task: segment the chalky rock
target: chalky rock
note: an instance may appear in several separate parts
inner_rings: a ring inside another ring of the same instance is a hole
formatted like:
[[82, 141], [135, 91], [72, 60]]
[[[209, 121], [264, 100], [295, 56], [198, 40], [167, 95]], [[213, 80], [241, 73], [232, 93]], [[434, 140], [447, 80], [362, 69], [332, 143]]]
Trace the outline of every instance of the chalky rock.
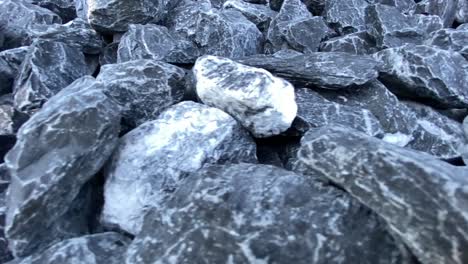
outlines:
[[286, 48], [291, 48], [305, 53], [316, 52], [321, 41], [333, 35], [332, 31], [325, 23], [322, 17], [313, 17], [301, 0], [285, 0], [278, 15], [273, 19], [267, 34], [267, 41], [272, 47], [274, 52]]
[[286, 79], [297, 86], [303, 87], [316, 86], [320, 88], [333, 89], [338, 89], [347, 88], [351, 86], [364, 84], [376, 79], [378, 76], [378, 71], [382, 64], [368, 56], [355, 55], [341, 52], [317, 52], [309, 54], [287, 57], [283, 57], [267, 55], [260, 55], [247, 57], [235, 60], [243, 64], [265, 69], [278, 76]]
[[99, 64], [102, 66], [108, 64], [113, 64], [117, 63], [118, 52], [119, 44], [118, 42], [114, 42], [107, 45], [103, 48], [102, 52], [99, 57]]
[[0, 95], [6, 94], [12, 92], [12, 88], [14, 81], [18, 74], [20, 66], [24, 59], [29, 49], [28, 47], [18, 47], [20, 48], [11, 49], [0, 52]]
[[285, 263], [398, 263], [401, 256], [395, 246], [394, 242], [376, 216], [338, 189], [315, 182], [306, 177], [273, 166], [248, 164], [235, 164], [223, 166], [217, 165], [207, 166], [185, 179], [179, 188], [161, 210], [151, 210], [146, 216], [142, 230], [131, 244], [127, 252], [126, 263], [169, 263], [173, 261], [180, 263]]
[[294, 88], [290, 83], [280, 78], [275, 77], [266, 70], [243, 65], [235, 62], [229, 59], [212, 56], [205, 56], [198, 59], [193, 69], [196, 80], [196, 89], [198, 97], [206, 104], [220, 109], [231, 115], [236, 119], [256, 137], [266, 137], [276, 135], [288, 129], [296, 116], [297, 110], [297, 106], [295, 101]]
[[421, 100], [425, 100], [432, 105], [442, 108], [464, 108], [468, 106], [468, 91], [465, 86], [468, 82], [468, 69], [465, 68], [466, 60], [459, 53], [443, 50], [436, 47], [421, 45], [412, 45], [408, 44], [400, 47], [387, 49], [374, 54], [375, 58], [383, 62], [384, 66], [381, 70], [380, 80], [396, 94], [410, 98]]
[[22, 112], [31, 114], [38, 110], [43, 104], [46, 101], [75, 80], [87, 74], [89, 70], [82, 52], [76, 48], [60, 42], [48, 41], [44, 41], [40, 40], [35, 42], [31, 47], [22, 65], [18, 76], [14, 84], [13, 89], [15, 96], [15, 108]]
[[113, 232], [109, 232], [105, 233], [101, 233], [68, 239], [55, 244], [43, 252], [35, 254], [31, 256], [22, 259], [18, 259], [11, 262], [8, 264], [33, 264], [56, 263], [68, 264], [83, 263], [100, 263], [119, 264], [123, 262], [126, 249], [131, 240], [120, 234]]
[[246, 18], [255, 24], [260, 31], [266, 32], [269, 26], [271, 21], [278, 13], [272, 10], [268, 6], [261, 4], [257, 4], [249, 3], [245, 1], [241, 0], [227, 0], [223, 5], [223, 9], [233, 9], [238, 11], [243, 14]]
[[442, 29], [433, 33], [430, 37], [424, 44], [440, 47], [439, 48], [451, 51], [455, 51], [461, 53], [468, 60], [468, 30], [462, 30], [446, 28], [447, 29]]
[[395, 234], [399, 236], [421, 262], [426, 263], [438, 263], [461, 264], [468, 262], [468, 253], [465, 249], [468, 245], [468, 236], [465, 231], [468, 227], [468, 218], [465, 207], [468, 201], [466, 169], [453, 166], [430, 155], [402, 148], [368, 136], [352, 129], [338, 126], [321, 128], [311, 131], [303, 137], [299, 153], [299, 158], [312, 172], [316, 171], [321, 173], [340, 186], [384, 219]]
[[5, 199], [6, 193], [10, 180], [9, 172], [4, 164], [0, 164], [0, 262], [5, 263], [11, 260], [13, 257], [8, 247], [8, 242], [5, 237], [4, 233], [5, 219], [5, 214], [7, 209]]
[[118, 62], [123, 62], [140, 59], [146, 59], [161, 60], [170, 63], [183, 64], [194, 63], [196, 59], [200, 54], [198, 48], [190, 41], [186, 40], [174, 33], [170, 33], [166, 27], [152, 24], [145, 25], [130, 25], [128, 30], [121, 38], [118, 50]]
[[445, 0], [441, 1], [437, 0], [436, 1], [432, 0], [422, 0], [417, 4], [415, 12], [418, 13], [435, 15], [439, 16], [442, 20], [445, 27], [451, 27], [455, 20], [456, 16], [458, 1], [460, 0]]
[[23, 1], [13, 0], [4, 0], [0, 2], [0, 16], [4, 25], [1, 32], [4, 34], [5, 40], [3, 47], [5, 50], [22, 46], [28, 43], [30, 38], [29, 29], [32, 25], [39, 24], [50, 25], [55, 23], [59, 24], [62, 22], [59, 16], [47, 9]]
[[[39, 251], [56, 242], [76, 235], [75, 224], [77, 212], [87, 215], [86, 211], [73, 211], [76, 202], [82, 203], [79, 193], [85, 184], [93, 175], [97, 173], [111, 154], [118, 141], [120, 114], [116, 104], [99, 90], [92, 88], [93, 78], [86, 77], [76, 81], [51, 99], [21, 127], [17, 134], [17, 143], [5, 158], [5, 162], [11, 174], [11, 183], [7, 199], [6, 235], [11, 245], [9, 245], [16, 257], [23, 257]], [[74, 210], [83, 210], [79, 208]]]
[[369, 55], [377, 52], [376, 45], [374, 38], [365, 31], [358, 32], [349, 34], [343, 36], [335, 37], [321, 43], [319, 50], [325, 52], [344, 52], [359, 55]]
[[379, 136], [383, 134], [383, 130], [379, 121], [369, 110], [362, 108], [339, 104], [328, 100], [321, 96], [317, 93], [307, 88], [296, 89], [296, 101], [298, 105], [298, 111], [296, 123], [301, 124], [294, 127], [300, 132], [305, 133], [310, 129], [325, 126], [331, 124], [336, 124], [353, 128], [363, 132], [371, 136]]
[[129, 127], [133, 128], [142, 124], [147, 121], [154, 120], [164, 110], [170, 106], [183, 100], [185, 89], [185, 74], [184, 70], [170, 64], [158, 61], [148, 60], [135, 60], [124, 63], [103, 65], [97, 79], [98, 82], [102, 83], [104, 92], [118, 103], [121, 108], [122, 118], [122, 123]]
[[365, 8], [369, 5], [368, 1], [364, 0], [351, 0], [347, 1], [335, 0], [326, 0], [325, 5], [324, 16], [326, 21], [330, 26], [343, 35], [355, 32], [364, 31], [366, 30], [365, 17]]
[[186, 174], [198, 170], [206, 163], [256, 162], [256, 145], [248, 134], [232, 117], [218, 109], [188, 101], [173, 106], [161, 114], [156, 120], [145, 123], [122, 137], [118, 148], [115, 152], [106, 172], [105, 199], [101, 220], [105, 225], [119, 228], [131, 234], [137, 234], [141, 228], [144, 214], [151, 206], [160, 207], [160, 203], [174, 191]]
[[75, 5], [75, 0], [26, 0], [31, 3], [50, 10], [55, 13], [59, 15], [61, 17], [62, 21], [67, 22], [72, 20], [77, 17]]
[[211, 55], [234, 58], [252, 55], [261, 53], [263, 49], [263, 35], [260, 30], [239, 11], [231, 9], [219, 10], [212, 8], [210, 4], [194, 2], [182, 5], [175, 9], [169, 16], [167, 24], [170, 31], [175, 31], [183, 37], [192, 41], [198, 46], [202, 55]]

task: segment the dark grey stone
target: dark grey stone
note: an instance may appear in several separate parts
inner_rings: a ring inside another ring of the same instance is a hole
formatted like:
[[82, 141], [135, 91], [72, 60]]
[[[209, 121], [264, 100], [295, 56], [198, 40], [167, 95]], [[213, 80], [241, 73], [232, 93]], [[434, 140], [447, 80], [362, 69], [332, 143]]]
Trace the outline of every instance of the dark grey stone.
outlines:
[[238, 11], [242, 13], [245, 17], [256, 25], [259, 30], [265, 33], [267, 31], [271, 21], [278, 13], [272, 10], [268, 6], [261, 4], [257, 4], [251, 3], [241, 0], [227, 0], [223, 5], [223, 9], [233, 9]]
[[98, 89], [91, 88], [94, 81], [92, 77], [85, 77], [76, 81], [51, 99], [21, 127], [17, 134], [17, 143], [4, 159], [11, 174], [11, 183], [7, 198], [6, 234], [15, 257], [23, 257], [39, 251], [56, 242], [85, 232], [87, 225], [77, 214], [87, 217], [87, 213], [83, 208], [86, 203], [87, 190], [83, 186], [92, 176], [98, 172], [117, 144], [120, 119], [119, 107]]
[[327, 52], [344, 52], [359, 55], [369, 55], [374, 53], [378, 51], [376, 47], [375, 39], [371, 36], [365, 31], [358, 32], [349, 34], [342, 36], [337, 37], [324, 41], [320, 45], [320, 51]]
[[0, 96], [0, 136], [4, 136], [15, 135], [15, 128], [14, 121], [13, 119], [15, 110], [14, 109], [13, 102], [13, 98], [10, 94], [6, 95]]
[[6, 210], [7, 212], [5, 197], [6, 199], [6, 193], [10, 180], [10, 176], [6, 166], [2, 163], [0, 166], [0, 262], [5, 263], [13, 259], [13, 257], [8, 247], [8, 242], [4, 235], [5, 220]]
[[30, 48], [25, 58], [13, 87], [15, 98], [15, 108], [20, 111], [26, 113], [31, 114], [38, 110], [43, 104], [43, 103], [75, 80], [87, 74], [89, 70], [82, 52], [76, 48], [60, 42], [38, 40]]
[[430, 39], [426, 40], [425, 44], [439, 47], [446, 50], [455, 51], [461, 53], [468, 60], [468, 29], [464, 30], [445, 28], [447, 29], [442, 29], [431, 34]]
[[186, 175], [199, 169], [206, 163], [256, 162], [256, 150], [255, 143], [246, 131], [232, 117], [218, 109], [187, 101], [173, 106], [162, 113], [156, 120], [148, 122], [131, 131], [121, 138], [119, 147], [114, 153], [111, 161], [106, 171], [105, 200], [101, 221], [106, 225], [112, 227], [117, 227], [131, 234], [139, 234], [145, 212], [152, 206], [159, 207], [164, 199], [174, 191]]
[[458, 3], [456, 15], [456, 21], [459, 23], [468, 23], [468, 2], [463, 0], [458, 0]]
[[0, 95], [6, 94], [8, 93], [12, 93], [13, 86], [14, 80], [17, 76], [21, 65], [30, 47], [18, 47], [20, 48], [11, 49], [0, 52]]
[[369, 2], [365, 0], [350, 0], [346, 1], [338, 0], [326, 0], [325, 3], [324, 17], [327, 23], [338, 32], [344, 35], [350, 33], [362, 31], [366, 31], [365, 19], [364, 21], [365, 13], [365, 9], [369, 4]]
[[461, 30], [468, 30], [468, 22], [463, 24], [462, 24], [457, 27], [456, 29]]
[[290, 127], [297, 113], [297, 106], [295, 101], [294, 88], [290, 83], [280, 78], [275, 77], [266, 70], [247, 66], [240, 64], [229, 59], [212, 56], [205, 56], [198, 59], [193, 69], [196, 81], [196, 88], [197, 94], [203, 103], [220, 109], [231, 115], [256, 137], [267, 137], [280, 134]]
[[401, 255], [393, 240], [375, 215], [343, 192], [333, 187], [314, 182], [310, 178], [272, 166], [245, 164], [206, 166], [198, 172], [190, 175], [181, 183], [180, 187], [164, 205], [162, 209], [151, 210], [146, 216], [142, 230], [128, 248], [126, 263], [153, 263], [159, 261], [163, 263], [174, 261], [181, 263], [312, 263], [320, 264], [329, 263], [361, 263], [366, 264], [401, 263]]
[[44, 8], [48, 9], [57, 14], [60, 16], [63, 22], [67, 22], [72, 20], [77, 17], [77, 15], [75, 5], [75, 0], [26, 0], [26, 1]]
[[101, 66], [108, 64], [113, 64], [117, 63], [118, 52], [119, 44], [118, 42], [114, 42], [105, 46], [102, 51], [99, 58], [99, 62]]
[[395, 235], [400, 237], [422, 263], [436, 263], [460, 264], [468, 262], [468, 236], [465, 231], [468, 227], [468, 218], [465, 207], [468, 202], [466, 168], [453, 166], [430, 155], [398, 147], [349, 128], [334, 126], [320, 128], [309, 132], [302, 139], [302, 145], [299, 151], [299, 158], [308, 168], [311, 173], [321, 173], [348, 192], [383, 218]]
[[401, 13], [406, 14], [412, 13], [415, 9], [416, 8], [416, 4], [414, 0], [369, 0], [370, 3], [378, 3], [382, 4], [396, 7]]
[[444, 27], [451, 27], [455, 21], [457, 10], [457, 5], [458, 0], [445, 0], [441, 1], [427, 0], [423, 0], [418, 3], [417, 4], [415, 12], [418, 13], [436, 15], [442, 19]]

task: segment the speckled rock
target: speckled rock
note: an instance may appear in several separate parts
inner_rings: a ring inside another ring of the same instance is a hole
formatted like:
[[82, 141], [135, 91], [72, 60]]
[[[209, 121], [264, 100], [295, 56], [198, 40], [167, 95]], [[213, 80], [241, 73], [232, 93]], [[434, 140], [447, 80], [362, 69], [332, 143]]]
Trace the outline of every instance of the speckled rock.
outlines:
[[266, 32], [269, 26], [271, 21], [278, 13], [272, 10], [268, 6], [261, 4], [257, 4], [251, 3], [241, 0], [227, 0], [223, 5], [223, 9], [233, 9], [238, 11], [243, 14], [246, 18], [255, 24], [260, 31]]
[[350, 33], [362, 31], [366, 31], [365, 19], [364, 21], [365, 13], [365, 9], [369, 4], [369, 2], [365, 0], [351, 0], [347, 1], [335, 0], [326, 0], [325, 5], [324, 15], [325, 19], [330, 26], [343, 35]]
[[169, 108], [160, 115], [156, 120], [146, 123], [131, 131], [121, 138], [120, 143], [106, 171], [105, 202], [102, 214], [102, 222], [108, 226], [117, 227], [131, 234], [137, 234], [141, 228], [143, 217], [148, 208], [152, 206], [158, 207], [162, 201], [174, 191], [187, 173], [200, 169], [205, 163], [248, 162], [256, 162], [256, 146], [248, 134], [232, 117], [218, 109], [192, 102], [183, 102]]
[[198, 59], [193, 69], [196, 80], [196, 89], [198, 97], [206, 104], [220, 109], [231, 115], [236, 119], [256, 137], [266, 137], [276, 135], [288, 129], [296, 116], [297, 110], [294, 94], [294, 87], [288, 82], [280, 78], [275, 77], [266, 70], [246, 66], [225, 58], [210, 56], [205, 56]]
[[60, 16], [63, 22], [67, 22], [72, 20], [77, 17], [75, 5], [75, 0], [26, 0], [26, 1], [44, 8], [48, 9], [57, 14]]
[[30, 47], [18, 47], [20, 48], [11, 49], [0, 52], [0, 95], [6, 94], [8, 93], [12, 93], [13, 86], [14, 80], [17, 76], [21, 65]]
[[70, 237], [82, 232], [83, 225], [87, 227], [76, 214], [81, 214], [87, 216], [87, 212], [75, 207], [80, 192], [87, 181], [98, 172], [117, 144], [120, 116], [117, 105], [100, 91], [92, 88], [92, 77], [86, 77], [76, 81], [51, 99], [20, 128], [17, 135], [18, 139], [16, 145], [5, 157], [5, 162], [11, 174], [11, 183], [7, 198], [8, 211], [6, 221], [6, 235], [10, 243], [10, 247], [16, 257], [23, 257], [44, 249], [51, 244]]
[[468, 29], [464, 30], [445, 28], [447, 29], [442, 29], [433, 33], [428, 40], [426, 40], [425, 44], [439, 47], [440, 48], [451, 51], [455, 51], [461, 53], [468, 60]]
[[365, 31], [353, 33], [338, 37], [332, 38], [328, 40], [321, 43], [319, 50], [325, 52], [344, 52], [359, 55], [369, 55], [374, 53], [378, 51], [376, 45], [374, 38]]
[[172, 261], [179, 263], [314, 263], [320, 264], [329, 263], [399, 263], [401, 257], [394, 242], [376, 216], [338, 189], [315, 182], [306, 177], [273, 166], [246, 164], [223, 166], [208, 166], [188, 177], [161, 210], [152, 210], [146, 215], [143, 229], [128, 248], [126, 263], [168, 263]]
[[468, 218], [465, 207], [468, 202], [466, 168], [456, 167], [423, 153], [401, 148], [348, 128], [334, 126], [321, 128], [311, 131], [303, 137], [301, 147], [299, 151], [299, 158], [308, 168], [312, 172], [321, 173], [348, 192], [383, 218], [395, 235], [399, 236], [422, 263], [432, 263], [462, 264], [468, 261], [468, 254], [465, 249], [468, 245], [468, 236], [465, 231], [468, 227]]

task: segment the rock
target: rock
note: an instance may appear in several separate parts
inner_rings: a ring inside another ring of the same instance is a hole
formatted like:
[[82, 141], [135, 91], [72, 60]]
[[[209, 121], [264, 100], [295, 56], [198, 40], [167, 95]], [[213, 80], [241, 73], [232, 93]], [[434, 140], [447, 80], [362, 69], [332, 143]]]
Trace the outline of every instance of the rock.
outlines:
[[206, 104], [220, 109], [231, 115], [237, 120], [256, 137], [266, 137], [276, 135], [288, 129], [291, 125], [297, 113], [297, 106], [295, 102], [294, 92], [294, 88], [290, 83], [279, 78], [275, 77], [265, 70], [251, 67], [240, 64], [228, 59], [214, 56], [205, 56], [198, 59], [193, 69], [196, 80], [196, 89], [198, 97]]
[[439, 48], [451, 51], [455, 51], [458, 52], [466, 58], [464, 59], [468, 59], [468, 29], [464, 30], [452, 29], [448, 28], [446, 29], [442, 29], [433, 33], [428, 40], [426, 40], [425, 44], [439, 47]]
[[449, 117], [449, 118], [461, 123], [462, 123], [464, 118], [467, 116], [468, 116], [468, 108], [454, 108], [450, 109], [434, 109], [443, 115]]
[[468, 114], [463, 121], [463, 128], [465, 135], [465, 136], [468, 140]]
[[457, 9], [457, 4], [458, 0], [447, 0], [441, 1], [427, 0], [423, 0], [418, 3], [417, 4], [415, 12], [418, 13], [435, 15], [439, 16], [442, 20], [445, 27], [451, 27], [455, 20]]
[[396, 7], [401, 13], [406, 14], [412, 13], [415, 10], [416, 6], [415, 1], [413, 0], [370, 0], [371, 3], [378, 3], [382, 4]]
[[75, 4], [76, 13], [77, 17], [82, 19], [86, 21], [88, 21], [88, 0], [74, 0]]
[[5, 49], [15, 48], [26, 45], [30, 42], [29, 28], [33, 25], [38, 24], [50, 25], [53, 24], [59, 24], [62, 22], [59, 16], [47, 9], [23, 1], [13, 0], [2, 0], [0, 3], [0, 16], [4, 25], [2, 32], [4, 34], [5, 40], [3, 47]]
[[104, 47], [101, 54], [100, 53], [99, 62], [101, 66], [108, 64], [113, 64], [117, 63], [118, 51], [119, 43], [113, 42]]
[[[75, 80], [87, 74], [89, 70], [86, 64], [83, 54], [77, 49], [61, 42], [45, 41], [39, 40], [32, 45], [22, 64], [18, 77], [15, 81], [13, 90], [15, 95], [15, 108], [22, 112], [31, 114], [38, 110], [43, 104], [43, 103]], [[56, 52], [49, 52], [52, 50]]]
[[170, 33], [166, 27], [150, 24], [147, 25], [130, 25], [128, 31], [123, 35], [118, 48], [118, 62], [123, 62], [140, 59], [146, 59], [161, 60], [170, 63], [183, 64], [194, 63], [196, 59], [200, 54], [198, 48], [190, 41], [184, 39], [176, 33]]
[[263, 48], [263, 35], [257, 27], [239, 12], [233, 9], [221, 10], [214, 9], [208, 4], [202, 4], [194, 2], [177, 7], [170, 15], [167, 24], [170, 31], [175, 31], [183, 37], [192, 41], [199, 47], [201, 55], [211, 55], [234, 58], [257, 54], [262, 52]]
[[75, 0], [26, 0], [31, 3], [50, 10], [55, 13], [59, 15], [64, 22], [68, 22], [74, 19], [77, 15], [75, 7]]
[[23, 259], [18, 259], [14, 261], [10, 262], [10, 264], [32, 264], [55, 263], [69, 264], [80, 263], [99, 263], [120, 264], [124, 259], [125, 251], [131, 240], [118, 233], [111, 232], [107, 232], [68, 239], [55, 244], [43, 252], [32, 255]]
[[456, 29], [461, 30], [468, 30], [468, 22], [463, 24], [462, 24], [457, 27]]
[[148, 60], [135, 60], [118, 64], [110, 64], [102, 66], [101, 70], [96, 80], [102, 84], [104, 93], [115, 100], [121, 109], [122, 117], [122, 121], [125, 127], [134, 128], [148, 121], [156, 119], [161, 112], [170, 106], [180, 102], [184, 96], [185, 88], [185, 72], [181, 69], [173, 65], [158, 61]]
[[338, 89], [347, 88], [351, 86], [364, 84], [376, 79], [378, 75], [378, 70], [381, 64], [370, 57], [338, 52], [319, 52], [303, 55], [284, 57], [262, 55], [252, 56], [235, 60], [243, 64], [265, 69], [278, 76], [286, 79], [295, 85], [301, 87], [315, 86], [320, 88], [333, 89]]
[[424, 33], [425, 33], [426, 37], [432, 33], [443, 28], [443, 22], [439, 16], [433, 15], [428, 15], [416, 14], [412, 16], [414, 20], [413, 25], [414, 25]]
[[146, 215], [143, 228], [129, 247], [127, 254], [126, 263], [153, 263], [159, 261], [163, 263], [174, 261], [178, 263], [274, 263], [397, 263], [401, 257], [394, 242], [376, 216], [338, 189], [315, 182], [306, 177], [273, 166], [246, 164], [234, 164], [223, 166], [207, 166], [188, 177], [161, 210], [152, 210]]
[[344, 52], [359, 55], [369, 55], [377, 52], [375, 40], [365, 31], [360, 31], [362, 32], [357, 32], [338, 37], [332, 38], [326, 41], [323, 41], [320, 45], [320, 51], [327, 52]]
[[355, 32], [364, 31], [366, 30], [365, 19], [364, 21], [365, 13], [365, 8], [369, 5], [368, 1], [364, 0], [351, 0], [347, 1], [335, 0], [326, 0], [325, 5], [324, 16], [327, 23], [334, 29], [338, 32], [343, 35]]
[[8, 242], [5, 237], [4, 231], [5, 221], [5, 215], [7, 208], [6, 209], [5, 199], [6, 193], [10, 180], [9, 172], [4, 164], [0, 164], [0, 262], [5, 263], [13, 259], [13, 257], [8, 247]]
[[468, 92], [465, 88], [465, 84], [468, 83], [468, 70], [466, 60], [458, 53], [444, 50], [430, 46], [408, 44], [400, 47], [387, 49], [377, 53], [373, 56], [384, 63], [380, 76], [381, 81], [397, 95], [420, 100], [425, 100], [425, 102], [441, 108], [463, 108], [468, 106]]
[[268, 6], [261, 4], [255, 4], [246, 2], [242, 0], [227, 0], [223, 5], [223, 9], [231, 9], [236, 10], [241, 13], [250, 21], [255, 24], [260, 31], [265, 32], [268, 30], [271, 21], [278, 13], [272, 10]]
[[5, 157], [5, 162], [11, 174], [12, 179], [7, 199], [6, 235], [10, 243], [10, 247], [16, 257], [23, 257], [39, 251], [54, 243], [83, 232], [83, 224], [87, 229], [87, 224], [82, 222], [76, 214], [88, 215], [83, 209], [86, 199], [80, 196], [87, 195], [83, 186], [99, 170], [110, 155], [117, 143], [120, 117], [118, 106], [98, 89], [92, 89], [93, 78], [86, 77], [76, 81], [51, 99], [21, 127], [17, 134], [18, 140], [15, 146]]
[[311, 90], [306, 88], [296, 89], [296, 100], [298, 107], [297, 119], [295, 122], [294, 128], [303, 134], [310, 129], [329, 125], [330, 124], [336, 124], [356, 129], [365, 133], [371, 136], [379, 136], [383, 135], [383, 129], [378, 119], [368, 110], [364, 108], [339, 104], [328, 100]]
[[468, 245], [468, 235], [463, 231], [468, 229], [468, 221], [465, 208], [468, 201], [468, 197], [466, 188], [468, 181], [465, 168], [456, 167], [426, 154], [398, 147], [368, 136], [352, 129], [337, 126], [321, 128], [311, 131], [303, 137], [301, 147], [299, 151], [299, 158], [308, 168], [310, 172], [322, 173], [337, 185], [343, 188], [362, 203], [371, 209], [386, 221], [393, 233], [399, 236], [421, 262], [430, 263], [462, 264], [468, 260], [468, 254], [465, 249]]
[[15, 127], [13, 118], [15, 110], [14, 111], [13, 102], [13, 97], [10, 95], [5, 95], [0, 97], [0, 136], [4, 136], [15, 135]]
[[[334, 35], [334, 33], [325, 23], [322, 17], [313, 17], [301, 0], [285, 0], [278, 15], [273, 19], [267, 34], [268, 43], [272, 46], [273, 51], [277, 51], [286, 48], [291, 48], [306, 53], [317, 52], [321, 41]], [[307, 35], [303, 33], [307, 31]]]
[[[462, 155], [462, 157], [464, 161], [465, 165], [467, 165], [468, 167], [468, 144], [467, 144], [461, 149]], [[467, 115], [464, 120], [463, 123], [463, 128], [466, 140], [468, 140], [468, 115]]]
[[19, 48], [11, 49], [0, 52], [0, 96], [12, 92], [12, 88], [14, 81], [18, 74], [20, 66], [24, 59], [30, 47], [21, 47]]
[[456, 15], [456, 21], [459, 23], [468, 23], [468, 2], [461, 0], [459, 0], [458, 3]]
[[106, 225], [112, 227], [117, 227], [131, 234], [136, 234], [140, 231], [144, 214], [151, 206], [159, 207], [161, 202], [173, 192], [187, 173], [199, 170], [205, 163], [256, 162], [256, 146], [248, 134], [232, 117], [218, 109], [192, 102], [182, 102], [164, 111], [156, 120], [146, 123], [131, 131], [121, 138], [119, 147], [114, 153], [111, 161], [106, 171], [105, 200], [101, 221]]

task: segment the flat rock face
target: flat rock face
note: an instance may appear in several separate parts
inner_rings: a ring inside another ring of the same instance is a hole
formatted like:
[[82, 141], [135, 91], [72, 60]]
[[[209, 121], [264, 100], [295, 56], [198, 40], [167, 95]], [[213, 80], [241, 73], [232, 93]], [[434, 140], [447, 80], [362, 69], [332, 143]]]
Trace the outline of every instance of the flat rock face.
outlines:
[[[117, 105], [100, 91], [92, 88], [94, 81], [92, 77], [86, 77], [75, 82], [48, 101], [41, 110], [36, 113], [22, 126], [17, 135], [17, 143], [5, 158], [5, 162], [11, 174], [11, 183], [7, 199], [6, 235], [10, 243], [10, 247], [16, 256], [21, 257], [26, 256], [42, 249], [57, 241], [76, 235], [74, 223], [76, 216], [70, 214], [69, 209], [72, 209], [82, 187], [101, 167], [110, 155], [117, 143], [117, 136], [119, 129], [120, 114]], [[85, 211], [77, 211], [85, 215]]]
[[48, 9], [57, 14], [61, 17], [62, 21], [67, 22], [76, 18], [75, 0], [26, 0], [26, 1], [44, 8]]
[[0, 52], [0, 95], [11, 93], [14, 80], [17, 77], [21, 64], [26, 56], [27, 52], [29, 51], [29, 47], [21, 47], [7, 50]]
[[200, 263], [399, 263], [401, 257], [392, 239], [374, 216], [343, 192], [337, 189], [314, 182], [308, 178], [273, 166], [246, 164], [223, 166], [208, 166], [186, 178], [170, 200], [166, 202], [163, 210], [152, 210], [146, 215], [143, 229], [130, 246], [127, 252], [126, 263], [151, 263], [155, 262]]
[[390, 6], [396, 7], [401, 13], [406, 14], [411, 13], [415, 10], [416, 6], [416, 4], [414, 0], [369, 0], [370, 3], [378, 3]]
[[128, 30], [121, 38], [118, 50], [118, 61], [123, 62], [140, 59], [151, 59], [164, 61], [170, 63], [183, 64], [194, 63], [196, 59], [200, 54], [198, 49], [193, 42], [189, 41], [174, 33], [170, 33], [166, 27], [153, 24], [149, 24], [145, 25], [130, 25]]
[[377, 52], [376, 43], [372, 36], [365, 31], [360, 31], [362, 32], [357, 32], [338, 37], [332, 38], [326, 41], [323, 41], [320, 45], [320, 51], [327, 52], [344, 52], [359, 55], [369, 55]]
[[325, 3], [324, 17], [328, 24], [343, 35], [354, 32], [362, 31], [366, 30], [365, 19], [364, 21], [365, 13], [365, 7], [370, 4], [365, 0], [351, 0], [347, 1], [335, 0], [326, 0]]
[[233, 9], [238, 11], [243, 14], [246, 18], [255, 24], [260, 31], [265, 32], [268, 30], [270, 23], [277, 13], [264, 4], [259, 4], [251, 3], [241, 0], [227, 0], [223, 5], [223, 9]]
[[463, 108], [468, 106], [468, 91], [465, 84], [468, 83], [468, 70], [466, 66], [466, 61], [459, 53], [444, 50], [431, 46], [409, 44], [396, 48], [392, 48], [384, 50], [375, 54], [374, 57], [385, 64], [381, 71], [380, 79], [397, 95], [429, 101], [432, 105], [444, 108]]
[[307, 167], [309, 171], [322, 173], [332, 181], [344, 189], [378, 214], [384, 219], [395, 234], [399, 236], [418, 258], [425, 263], [438, 263], [459, 264], [468, 262], [468, 254], [465, 249], [468, 245], [468, 236], [465, 231], [468, 227], [468, 217], [466, 213], [466, 206], [468, 199], [466, 169], [452, 166], [429, 155], [401, 148], [384, 142], [348, 128], [336, 126], [320, 128], [309, 132], [302, 140], [302, 145], [299, 151], [299, 158]]
[[451, 29], [447, 28], [448, 29], [442, 29], [431, 34], [430, 38], [424, 42], [428, 45], [438, 46], [439, 48], [451, 51], [455, 51], [460, 53], [468, 60], [468, 29], [464, 30], [455, 29]]
[[463, 1], [459, 0], [458, 3], [456, 15], [456, 21], [459, 23], [468, 23], [468, 3], [465, 1]]
[[105, 46], [102, 51], [99, 57], [99, 64], [102, 66], [108, 64], [113, 64], [117, 63], [118, 51], [119, 46], [119, 42], [114, 42]]
[[0, 97], [0, 136], [9, 135], [13, 135], [15, 134], [14, 113], [15, 111], [13, 105], [13, 99], [11, 95], [5, 95]]
[[218, 109], [192, 102], [182, 102], [163, 112], [156, 120], [145, 123], [122, 137], [118, 148], [115, 152], [106, 172], [105, 201], [102, 217], [102, 223], [111, 226], [116, 226], [132, 234], [137, 234], [140, 230], [144, 214], [150, 206], [160, 206], [161, 201], [173, 192], [187, 173], [193, 172], [201, 168], [205, 163], [256, 162], [256, 148], [254, 142], [248, 134], [232, 117]]
[[45, 41], [40, 40], [33, 44], [25, 58], [13, 87], [15, 98], [15, 108], [22, 112], [31, 114], [38, 110], [48, 99], [57, 93], [75, 80], [87, 74], [89, 70], [86, 64], [83, 53], [76, 48], [67, 45], [61, 42]]
[[426, 0], [422, 0], [417, 4], [416, 11], [417, 13], [430, 14], [439, 16], [443, 20], [444, 27], [448, 27], [452, 26], [453, 22], [455, 21], [457, 10], [457, 4], [458, 0], [448, 0], [440, 1]]
[[5, 223], [5, 215], [7, 210], [6, 205], [6, 201], [5, 201], [7, 189], [10, 181], [10, 176], [5, 164], [1, 163], [0, 166], [0, 262], [5, 263], [11, 260], [13, 257], [8, 247], [8, 242], [6, 238], [4, 233]]
[[279, 134], [290, 127], [297, 113], [297, 106], [295, 102], [294, 87], [288, 82], [280, 78], [275, 77], [266, 70], [246, 66], [225, 58], [210, 56], [205, 56], [198, 59], [193, 69], [196, 80], [196, 89], [198, 97], [206, 104], [220, 109], [231, 115], [236, 119], [256, 137], [266, 137]]
[[338, 89], [347, 88], [351, 86], [364, 84], [376, 79], [378, 76], [378, 71], [381, 65], [380, 63], [368, 56], [359, 56], [351, 54], [339, 52], [317, 52], [312, 54], [285, 57], [283, 56], [259, 55], [236, 59], [240, 63], [251, 66], [265, 69], [278, 76], [286, 79], [295, 85], [301, 87], [307, 87], [311, 86], [328, 89]]
[[131, 241], [130, 239], [120, 234], [112, 232], [107, 232], [68, 239], [55, 244], [43, 252], [33, 255], [23, 259], [18, 259], [14, 261], [10, 262], [10, 264], [32, 264], [55, 263], [71, 264], [80, 263], [99, 263], [120, 264], [124, 259], [125, 250]]

